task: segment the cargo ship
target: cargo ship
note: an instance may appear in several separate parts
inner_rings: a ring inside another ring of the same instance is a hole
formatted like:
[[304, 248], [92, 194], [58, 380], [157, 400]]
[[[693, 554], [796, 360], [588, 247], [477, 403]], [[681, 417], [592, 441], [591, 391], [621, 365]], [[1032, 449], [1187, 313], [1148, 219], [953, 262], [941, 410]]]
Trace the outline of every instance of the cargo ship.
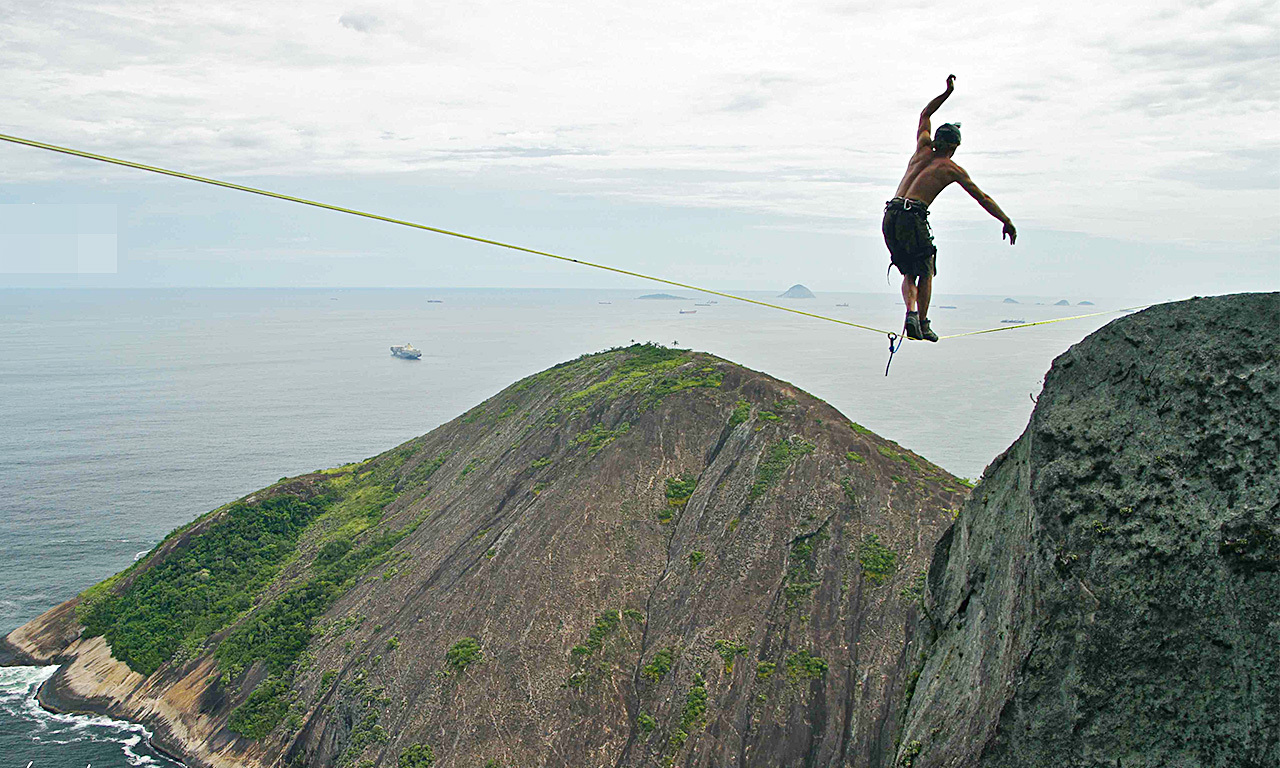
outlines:
[[407, 342], [403, 345], [390, 346], [390, 350], [392, 355], [400, 358], [418, 360], [422, 355], [421, 351], [413, 347], [410, 343]]

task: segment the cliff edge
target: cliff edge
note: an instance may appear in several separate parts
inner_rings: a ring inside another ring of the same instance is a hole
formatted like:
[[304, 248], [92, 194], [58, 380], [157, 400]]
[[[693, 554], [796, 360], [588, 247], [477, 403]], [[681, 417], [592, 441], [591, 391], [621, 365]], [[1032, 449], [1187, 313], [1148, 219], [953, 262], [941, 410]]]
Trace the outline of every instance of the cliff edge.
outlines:
[[937, 548], [928, 575], [926, 646], [910, 701], [896, 763], [904, 768], [1066, 766], [1121, 768], [1177, 766], [1252, 768], [1280, 765], [1280, 347], [1280, 293], [1205, 298], [1163, 305], [1114, 321], [1055, 360], [1025, 434], [993, 462]]

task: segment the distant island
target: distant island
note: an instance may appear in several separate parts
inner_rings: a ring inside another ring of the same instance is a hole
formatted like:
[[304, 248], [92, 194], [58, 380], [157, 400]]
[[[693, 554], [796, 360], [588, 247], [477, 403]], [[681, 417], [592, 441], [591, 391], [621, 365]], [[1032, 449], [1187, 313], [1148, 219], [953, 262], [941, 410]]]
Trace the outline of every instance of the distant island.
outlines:
[[1009, 304], [1016, 304], [1021, 303], [1011, 298], [1005, 298], [1002, 303]]
[[1055, 303], [1054, 306], [1070, 306], [1070, 302], [1066, 298]]
[[664, 293], [657, 293], [655, 294], [648, 294], [637, 297], [638, 299], [645, 300], [687, 300], [687, 298], [680, 296]]
[[1093, 306], [1094, 304], [1095, 303], [1087, 300], [1084, 300], [1079, 302], [1078, 303], [1079, 306]]
[[817, 298], [808, 288], [801, 284], [796, 284], [780, 295], [779, 298], [810, 299]]

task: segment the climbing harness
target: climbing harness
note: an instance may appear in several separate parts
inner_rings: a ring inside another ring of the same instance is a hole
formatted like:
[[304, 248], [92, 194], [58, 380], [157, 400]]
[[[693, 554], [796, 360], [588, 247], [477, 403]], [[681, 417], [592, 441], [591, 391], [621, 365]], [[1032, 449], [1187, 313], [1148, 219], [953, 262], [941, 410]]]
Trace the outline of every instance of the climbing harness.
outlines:
[[[608, 265], [597, 263], [400, 219], [187, 173], [9, 135], [0, 134], [0, 140], [12, 143], [230, 189], [399, 225], [584, 266], [791, 313], [885, 335], [889, 341], [890, 351], [889, 364], [905, 339], [905, 328], [901, 334], [849, 321], [646, 274]], [[1141, 308], [1135, 307], [1125, 309], [994, 328], [940, 337], [947, 339], [1090, 317]]]

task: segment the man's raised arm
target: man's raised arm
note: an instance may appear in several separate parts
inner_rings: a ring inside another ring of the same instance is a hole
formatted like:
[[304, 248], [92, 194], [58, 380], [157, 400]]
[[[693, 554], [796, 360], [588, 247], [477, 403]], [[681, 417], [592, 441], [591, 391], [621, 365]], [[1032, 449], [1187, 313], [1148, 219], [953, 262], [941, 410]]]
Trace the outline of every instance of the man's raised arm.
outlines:
[[917, 147], [931, 143], [932, 137], [930, 118], [953, 92], [954, 88], [955, 75], [948, 75], [946, 82], [946, 90], [927, 104], [921, 113], [917, 131]]

